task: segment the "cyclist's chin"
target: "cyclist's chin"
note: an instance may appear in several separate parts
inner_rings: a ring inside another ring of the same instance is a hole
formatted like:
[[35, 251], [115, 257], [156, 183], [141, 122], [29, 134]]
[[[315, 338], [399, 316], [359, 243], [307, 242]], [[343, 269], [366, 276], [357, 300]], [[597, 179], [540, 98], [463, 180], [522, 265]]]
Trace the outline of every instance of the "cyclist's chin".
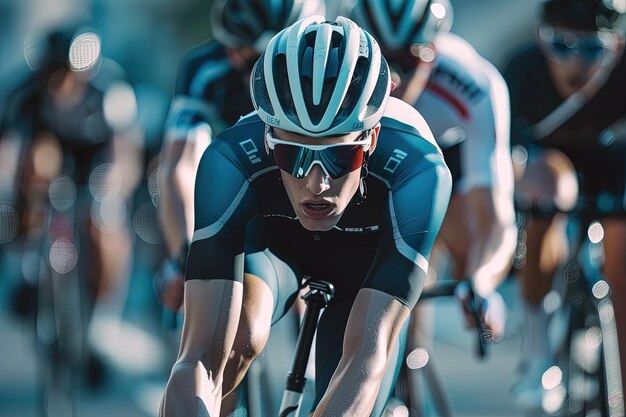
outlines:
[[303, 227], [311, 231], [327, 231], [332, 229], [339, 221], [341, 217], [341, 214], [328, 216], [321, 218], [317, 218], [309, 217], [303, 214], [301, 214], [298, 218]]

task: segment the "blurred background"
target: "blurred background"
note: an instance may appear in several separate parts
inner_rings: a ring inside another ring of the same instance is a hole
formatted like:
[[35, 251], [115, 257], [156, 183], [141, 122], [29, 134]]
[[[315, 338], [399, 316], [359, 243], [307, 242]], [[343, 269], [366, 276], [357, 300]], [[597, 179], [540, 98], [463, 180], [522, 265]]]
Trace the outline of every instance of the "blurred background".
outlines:
[[[24, 56], [24, 46], [34, 36], [69, 19], [86, 18], [101, 35], [103, 55], [117, 61], [125, 71], [127, 80], [135, 91], [138, 119], [143, 135], [141, 179], [131, 199], [128, 226], [131, 230], [132, 258], [128, 280], [116, 294], [118, 300], [115, 309], [95, 312], [88, 336], [104, 363], [104, 369], [99, 376], [103, 380], [95, 389], [81, 390], [76, 416], [156, 417], [159, 401], [177, 350], [176, 333], [165, 330], [161, 324], [161, 309], [153, 289], [153, 276], [166, 254], [156, 217], [158, 190], [155, 177], [164, 121], [173, 92], [178, 65], [185, 52], [193, 46], [210, 38], [209, 0], [0, 0], [0, 93], [13, 86], [16, 79], [28, 69]], [[497, 347], [489, 365], [475, 363], [467, 342], [457, 334], [464, 334], [459, 317], [454, 314], [441, 315], [449, 336], [442, 336], [444, 347], [456, 360], [440, 360], [444, 378], [458, 407], [458, 415], [517, 416], [510, 406], [507, 391], [513, 371], [517, 339], [511, 337]], [[25, 417], [37, 415], [38, 393], [37, 365], [31, 326], [11, 313], [9, 307], [20, 261], [10, 249], [10, 239], [4, 239], [0, 258], [0, 417]], [[539, 0], [452, 0], [456, 17], [452, 31], [466, 38], [482, 54], [500, 68], [515, 49], [532, 38]], [[485, 375], [488, 370], [497, 374], [482, 392], [471, 380], [478, 374]], [[491, 396], [489, 411], [478, 400]], [[514, 304], [515, 292], [511, 289], [509, 303]], [[502, 395], [494, 395], [494, 390], [500, 390]], [[276, 383], [282, 387], [282, 379]]]

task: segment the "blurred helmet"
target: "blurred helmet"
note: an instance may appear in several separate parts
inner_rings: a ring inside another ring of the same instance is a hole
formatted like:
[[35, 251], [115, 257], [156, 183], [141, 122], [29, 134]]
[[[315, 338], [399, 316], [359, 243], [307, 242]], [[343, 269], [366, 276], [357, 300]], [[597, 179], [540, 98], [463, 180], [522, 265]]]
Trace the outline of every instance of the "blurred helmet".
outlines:
[[542, 20], [552, 26], [562, 27], [574, 30], [587, 31], [596, 31], [602, 29], [614, 29], [617, 20], [626, 10], [626, 0], [546, 0], [543, 5], [543, 11]]
[[382, 117], [390, 92], [389, 68], [375, 39], [349, 19], [339, 16], [335, 22], [325, 21], [323, 16], [314, 16], [301, 20], [277, 34], [270, 42], [253, 69], [251, 80], [251, 94], [255, 108], [263, 121], [268, 125], [304, 135], [316, 137], [341, 134], [373, 128]]
[[349, 16], [361, 25], [377, 39], [385, 50], [398, 50], [408, 48], [413, 45], [430, 44], [432, 43], [438, 31], [449, 31], [453, 21], [453, 10], [449, 0], [355, 0], [348, 12]]
[[25, 58], [31, 70], [40, 70], [47, 74], [63, 68], [78, 72], [92, 70], [101, 60], [101, 39], [94, 29], [84, 26], [72, 24], [50, 31], [41, 40], [25, 44]]
[[211, 22], [213, 36], [220, 42], [229, 47], [252, 47], [260, 53], [264, 50], [267, 43], [276, 33], [300, 19], [317, 14], [324, 14], [324, 0], [215, 0], [211, 10]]

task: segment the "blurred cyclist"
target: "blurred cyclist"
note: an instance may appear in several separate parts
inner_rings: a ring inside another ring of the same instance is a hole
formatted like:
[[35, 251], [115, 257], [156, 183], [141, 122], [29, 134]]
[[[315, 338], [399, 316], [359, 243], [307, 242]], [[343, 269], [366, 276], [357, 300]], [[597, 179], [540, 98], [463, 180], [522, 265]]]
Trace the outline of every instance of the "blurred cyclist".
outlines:
[[565, 230], [565, 216], [556, 212], [573, 210], [601, 217], [604, 228], [605, 274], [613, 293], [621, 357], [626, 358], [626, 314], [626, 209], [624, 204], [626, 184], [626, 153], [603, 149], [598, 140], [602, 133], [613, 123], [626, 115], [626, 68], [623, 55], [624, 32], [616, 23], [624, 10], [623, 3], [594, 0], [548, 0], [543, 3], [541, 23], [537, 29], [536, 44], [513, 58], [505, 72], [510, 89], [512, 116], [512, 142], [527, 147], [528, 160], [525, 172], [521, 170], [516, 199], [529, 211], [525, 229], [527, 251], [526, 264], [520, 272], [526, 313], [524, 343], [524, 374], [516, 388], [521, 400], [536, 403], [541, 401], [541, 375], [551, 365], [547, 330], [549, 317], [541, 302], [550, 289], [555, 271], [568, 257], [568, 246]]
[[253, 65], [273, 35], [302, 17], [323, 13], [324, 3], [320, 0], [215, 0], [211, 10], [211, 27], [215, 40], [192, 49], [187, 55], [180, 67], [175, 93], [167, 120], [159, 173], [161, 197], [160, 202], [160, 219], [171, 260], [166, 264], [168, 272], [162, 275], [163, 282], [159, 284], [164, 305], [175, 312], [182, 304], [183, 280], [181, 272], [184, 268], [188, 246], [193, 230], [193, 185], [200, 157], [212, 137], [253, 110], [249, 87], [249, 76]]
[[38, 262], [42, 239], [46, 239], [48, 215], [54, 194], [49, 185], [62, 175], [64, 184], [73, 184], [61, 191], [60, 198], [71, 198], [72, 190], [91, 189], [92, 204], [77, 207], [82, 211], [76, 214], [75, 223], [85, 223], [86, 233], [80, 249], [80, 257], [89, 256], [90, 267], [86, 276], [89, 300], [85, 300], [90, 313], [96, 301], [113, 301], [121, 279], [127, 276], [132, 243], [124, 220], [125, 205], [139, 178], [138, 150], [140, 146], [140, 134], [135, 120], [136, 106], [133, 90], [124, 79], [124, 73], [119, 66], [101, 55], [100, 37], [93, 29], [77, 24], [68, 24], [50, 32], [26, 47], [25, 56], [31, 71], [5, 96], [0, 127], [0, 143], [17, 143], [19, 147], [5, 147], [1, 149], [19, 149], [12, 154], [18, 163], [12, 181], [15, 185], [12, 199], [18, 208], [21, 222], [19, 236], [22, 240], [22, 267], [24, 282], [18, 294], [16, 309], [24, 314], [34, 307], [32, 297], [25, 297], [37, 283], [39, 275]]
[[[219, 416], [221, 397], [235, 386], [267, 342], [271, 324], [281, 317], [297, 297], [304, 274], [334, 283], [337, 293], [322, 315], [317, 331], [315, 416], [380, 416], [394, 380], [384, 377], [387, 370], [394, 371], [404, 343], [395, 342], [421, 291], [428, 266], [428, 259], [448, 202], [451, 183], [449, 172], [423, 118], [411, 106], [390, 97], [389, 69], [374, 38], [347, 18], [338, 17], [336, 22], [325, 22], [321, 15], [300, 20], [274, 37], [252, 71], [251, 90], [256, 111], [216, 137], [203, 155], [197, 174], [195, 201], [195, 229], [189, 253], [185, 278], [185, 318], [179, 357], [171, 372], [161, 409], [160, 416]], [[225, 373], [230, 364], [238, 371], [234, 374]]]
[[[392, 71], [392, 80], [398, 85], [392, 94], [415, 107], [426, 119], [452, 173], [453, 188], [449, 206], [436, 246], [446, 248], [453, 262], [451, 274], [455, 279], [473, 279], [477, 291], [487, 302], [486, 322], [497, 341], [503, 336], [506, 318], [506, 308], [496, 289], [508, 271], [516, 239], [513, 205], [513, 177], [509, 146], [509, 113], [507, 88], [499, 72], [464, 40], [448, 32], [452, 24], [453, 10], [448, 0], [401, 0], [394, 2], [383, 0], [356, 0], [349, 14], [377, 39]], [[461, 292], [461, 300], [466, 302], [471, 299]]]

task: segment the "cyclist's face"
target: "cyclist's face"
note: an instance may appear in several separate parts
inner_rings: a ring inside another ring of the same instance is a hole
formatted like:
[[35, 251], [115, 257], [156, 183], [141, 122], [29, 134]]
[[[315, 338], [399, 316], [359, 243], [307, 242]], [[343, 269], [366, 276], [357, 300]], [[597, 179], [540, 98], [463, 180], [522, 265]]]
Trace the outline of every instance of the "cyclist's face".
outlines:
[[617, 52], [620, 43], [616, 35], [609, 32], [583, 31], [576, 31], [544, 25], [538, 30], [538, 43], [547, 61], [550, 73], [558, 93], [564, 98], [581, 89], [594, 75], [600, 67], [602, 61], [608, 54]]
[[[357, 169], [337, 179], [329, 178], [318, 164], [314, 164], [306, 176], [299, 179], [282, 170], [281, 174], [283, 183], [294, 210], [302, 225], [308, 230], [321, 231], [327, 231], [334, 227], [339, 221], [349, 203], [359, 186], [361, 170]], [[274, 137], [281, 140], [311, 145], [324, 145], [336, 143], [345, 143], [352, 142], [360, 136], [360, 131], [341, 136], [322, 138], [313, 138], [274, 128]], [[374, 150], [377, 128], [372, 135], [372, 144], [370, 148], [370, 153]]]
[[226, 53], [229, 60], [232, 66], [242, 72], [246, 73], [250, 73], [255, 62], [259, 58], [259, 53], [254, 49], [250, 47], [242, 47], [240, 48], [225, 48]]

